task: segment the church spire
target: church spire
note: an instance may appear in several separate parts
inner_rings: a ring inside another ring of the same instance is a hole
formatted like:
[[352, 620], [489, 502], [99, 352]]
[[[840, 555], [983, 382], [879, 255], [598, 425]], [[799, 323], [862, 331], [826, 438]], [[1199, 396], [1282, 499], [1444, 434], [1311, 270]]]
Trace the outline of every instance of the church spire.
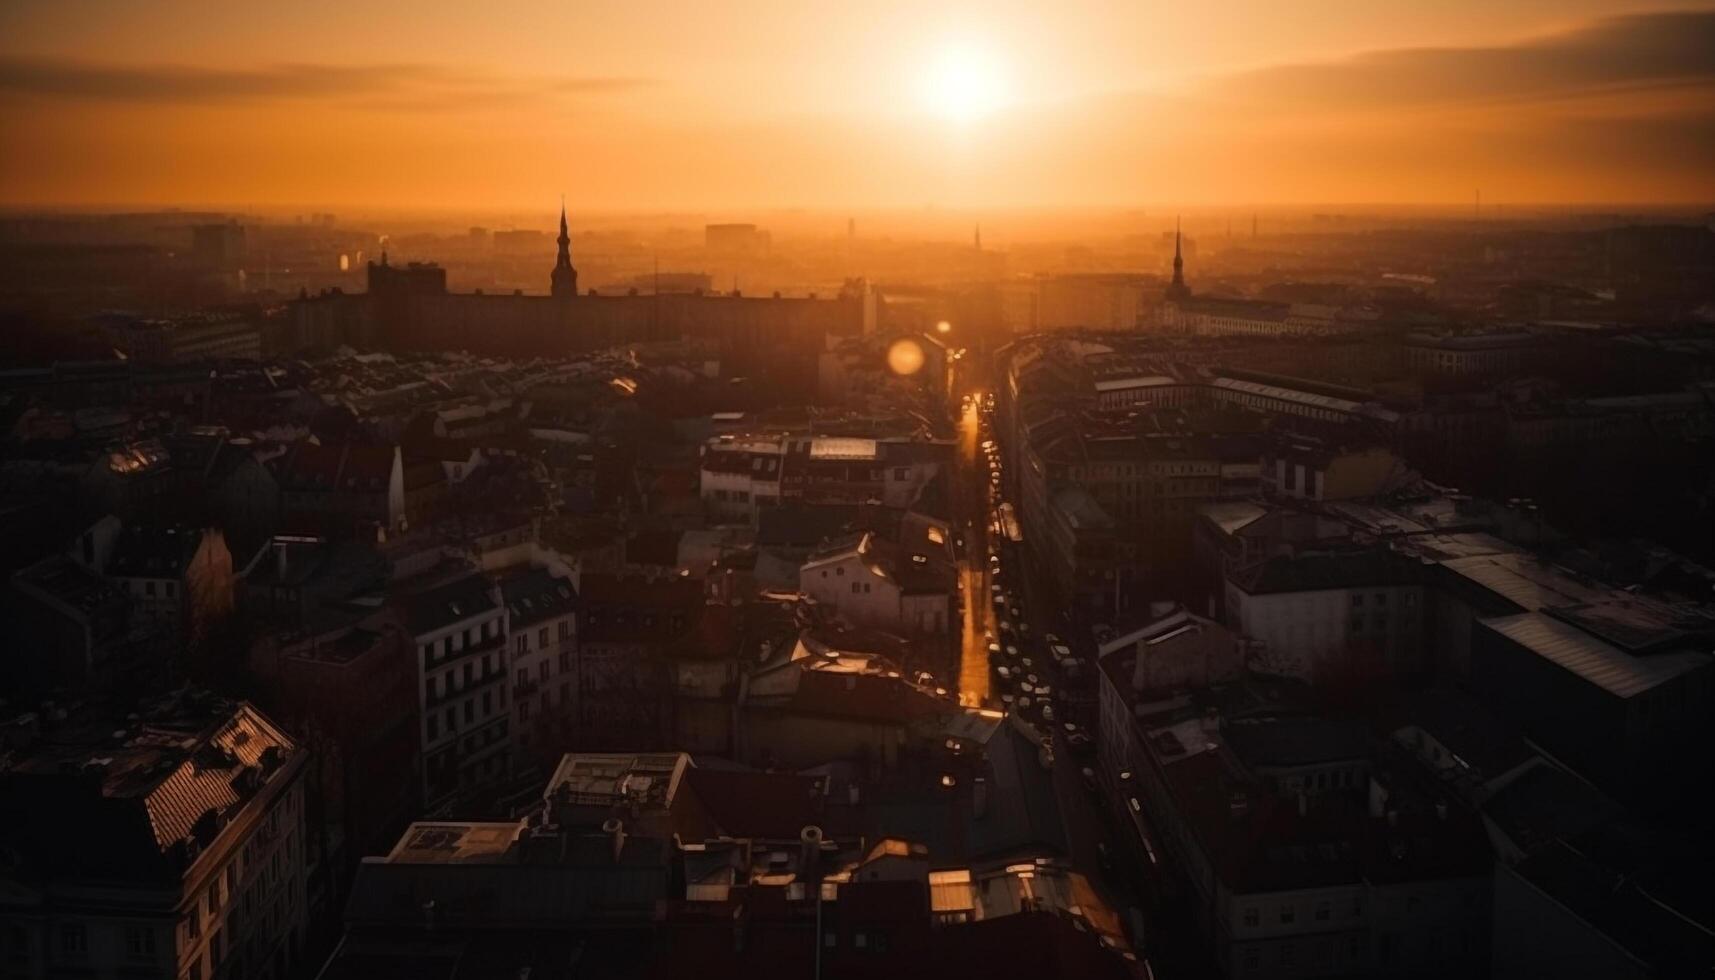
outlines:
[[1172, 267], [1173, 271], [1172, 280], [1165, 292], [1165, 298], [1172, 301], [1180, 301], [1190, 297], [1190, 290], [1185, 284], [1183, 271], [1184, 265], [1182, 247], [1182, 233], [1180, 221], [1176, 216], [1175, 237], [1175, 249]]
[[559, 234], [557, 239], [558, 249], [555, 265], [551, 274], [551, 295], [557, 298], [574, 298], [577, 294], [577, 273], [571, 262], [569, 247], [570, 242], [564, 198], [562, 196], [562, 207]]
[[1180, 220], [1176, 216], [1175, 243], [1175, 253], [1173, 261], [1173, 285], [1180, 288], [1184, 287], [1183, 273], [1182, 238]]

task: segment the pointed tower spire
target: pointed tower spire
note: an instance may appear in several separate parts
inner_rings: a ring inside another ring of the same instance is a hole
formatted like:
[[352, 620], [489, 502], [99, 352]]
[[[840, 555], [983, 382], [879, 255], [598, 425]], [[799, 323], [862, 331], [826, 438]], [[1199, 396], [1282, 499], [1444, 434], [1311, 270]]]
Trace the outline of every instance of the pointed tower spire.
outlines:
[[1176, 216], [1175, 243], [1175, 252], [1173, 262], [1173, 286], [1184, 288], [1183, 275], [1182, 232], [1180, 219]]
[[1180, 219], [1176, 215], [1175, 238], [1175, 250], [1172, 267], [1173, 271], [1172, 281], [1165, 291], [1165, 298], [1176, 301], [1189, 298], [1190, 292], [1185, 283], [1183, 273], [1182, 234]]
[[563, 194], [559, 233], [557, 240], [558, 250], [555, 265], [551, 274], [551, 293], [553, 297], [566, 299], [575, 298], [577, 294], [577, 273], [571, 262], [569, 247], [570, 242], [564, 198]]

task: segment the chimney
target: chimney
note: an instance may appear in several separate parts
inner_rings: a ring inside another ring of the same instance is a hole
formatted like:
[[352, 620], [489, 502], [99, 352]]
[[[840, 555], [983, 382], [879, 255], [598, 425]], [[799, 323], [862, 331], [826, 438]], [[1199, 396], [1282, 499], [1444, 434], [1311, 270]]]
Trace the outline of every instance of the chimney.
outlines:
[[973, 816], [978, 819], [984, 818], [987, 814], [989, 789], [986, 777], [982, 776], [976, 776], [973, 782], [972, 791], [972, 798]]
[[800, 858], [800, 870], [807, 882], [815, 876], [819, 863], [823, 832], [817, 825], [806, 825], [800, 832], [801, 853]]
[[626, 836], [623, 821], [617, 818], [610, 818], [602, 824], [602, 832], [610, 836], [612, 844], [612, 858], [615, 864], [620, 862]]

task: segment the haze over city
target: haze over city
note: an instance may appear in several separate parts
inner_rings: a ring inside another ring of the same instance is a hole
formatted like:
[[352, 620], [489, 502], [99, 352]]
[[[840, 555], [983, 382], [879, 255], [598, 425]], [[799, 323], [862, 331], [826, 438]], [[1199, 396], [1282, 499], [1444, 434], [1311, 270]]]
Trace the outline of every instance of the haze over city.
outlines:
[[87, 6], [22, 0], [0, 9], [0, 198], [12, 205], [201, 204], [482, 210], [533, 206], [563, 190], [574, 209], [595, 211], [752, 207], [1086, 207], [1347, 202], [1464, 205], [1480, 187], [1492, 201], [1517, 203], [1682, 202], [1715, 198], [1715, 9], [1629, 2], [1272, 3], [1132, 4], [805, 4], [760, 0], [710, 5], [521, 3], [421, 3], [383, 14], [363, 4], [203, 5], [184, 0]]

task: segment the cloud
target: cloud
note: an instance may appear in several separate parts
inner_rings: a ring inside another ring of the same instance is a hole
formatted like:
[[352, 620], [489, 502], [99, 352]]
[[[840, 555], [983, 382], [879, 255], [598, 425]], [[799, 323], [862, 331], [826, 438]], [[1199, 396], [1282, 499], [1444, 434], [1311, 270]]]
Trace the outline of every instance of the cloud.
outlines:
[[1606, 18], [1574, 29], [1505, 46], [1383, 50], [1333, 62], [1275, 66], [1210, 80], [1200, 91], [1207, 97], [1226, 102], [1312, 111], [1425, 109], [1563, 100], [1608, 92], [1715, 87], [1715, 12], [1681, 11]]
[[416, 64], [346, 66], [285, 64], [247, 70], [207, 69], [165, 65], [115, 65], [59, 59], [0, 56], [0, 92], [34, 99], [53, 98], [130, 103], [179, 104], [218, 104], [286, 100], [366, 100], [379, 105], [390, 104], [450, 107], [545, 95], [583, 96], [619, 93], [653, 84], [648, 79], [625, 77], [516, 78]]

